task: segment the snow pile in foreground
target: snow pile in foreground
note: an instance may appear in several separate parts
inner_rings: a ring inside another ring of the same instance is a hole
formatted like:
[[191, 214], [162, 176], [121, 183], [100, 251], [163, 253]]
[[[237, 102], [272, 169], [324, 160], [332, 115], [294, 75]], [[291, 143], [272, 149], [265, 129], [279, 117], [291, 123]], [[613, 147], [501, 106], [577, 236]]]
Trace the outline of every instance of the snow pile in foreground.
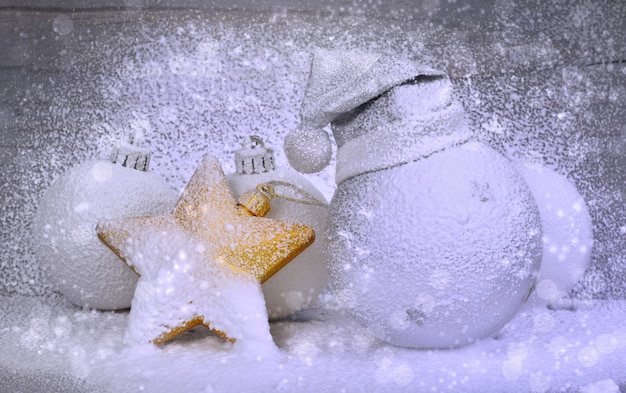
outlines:
[[626, 305], [622, 302], [600, 302], [574, 311], [537, 308], [522, 312], [495, 337], [460, 349], [423, 351], [398, 348], [381, 342], [337, 308], [332, 297], [326, 294], [320, 307], [271, 325], [272, 336], [279, 349], [278, 354], [265, 357], [240, 352], [231, 344], [201, 328], [197, 328], [161, 347], [150, 345], [125, 345], [122, 341], [128, 318], [125, 312], [95, 312], [72, 307], [63, 298], [3, 297], [0, 308], [0, 376], [16, 388], [43, 391], [58, 386], [60, 391], [127, 392], [137, 391], [162, 392], [178, 391], [199, 392], [320, 391], [321, 387], [327, 391], [437, 391], [482, 392], [488, 385], [491, 391], [528, 392], [572, 391], [595, 392], [618, 392], [618, 384], [626, 384], [623, 361], [626, 357]]

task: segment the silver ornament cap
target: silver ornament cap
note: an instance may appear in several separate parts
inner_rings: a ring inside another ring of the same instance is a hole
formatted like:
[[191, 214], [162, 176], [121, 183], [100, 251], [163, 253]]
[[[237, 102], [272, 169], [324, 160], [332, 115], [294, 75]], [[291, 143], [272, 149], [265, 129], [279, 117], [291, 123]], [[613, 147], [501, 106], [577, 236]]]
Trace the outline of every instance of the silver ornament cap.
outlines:
[[253, 134], [248, 142], [243, 143], [242, 147], [243, 148], [235, 152], [236, 170], [238, 174], [257, 174], [269, 172], [275, 169], [274, 157], [274, 153], [272, 149], [265, 147], [263, 140], [259, 137]]
[[134, 140], [140, 138], [131, 138], [130, 143], [126, 142], [121, 143], [112, 149], [110, 156], [110, 161], [115, 164], [145, 172], [149, 170], [150, 161], [152, 153], [149, 149], [133, 144]]

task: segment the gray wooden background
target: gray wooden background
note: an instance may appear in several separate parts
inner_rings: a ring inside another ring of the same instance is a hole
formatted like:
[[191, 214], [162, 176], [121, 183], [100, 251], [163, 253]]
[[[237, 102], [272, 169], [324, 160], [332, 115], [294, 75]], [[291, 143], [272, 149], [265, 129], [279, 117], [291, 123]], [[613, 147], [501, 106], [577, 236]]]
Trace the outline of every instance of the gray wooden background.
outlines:
[[371, 2], [367, 1], [298, 1], [152, 0], [72, 1], [1, 0], [0, 5], [0, 275], [0, 293], [43, 294], [51, 292], [32, 253], [30, 229], [37, 202], [52, 180], [73, 164], [94, 157], [105, 157], [112, 144], [134, 128], [143, 130], [154, 153], [153, 170], [181, 189], [201, 156], [207, 152], [217, 155], [229, 169], [232, 152], [249, 133], [263, 134], [277, 150], [279, 163], [286, 163], [281, 152], [282, 137], [298, 123], [298, 107], [306, 81], [311, 51], [316, 47], [369, 49], [415, 58], [447, 71], [454, 81], [478, 138], [511, 156], [540, 162], [571, 178], [587, 200], [594, 222], [593, 264], [575, 294], [580, 297], [626, 297], [626, 216], [624, 195], [626, 188], [626, 1], [471, 0], [455, 2], [440, 0]]

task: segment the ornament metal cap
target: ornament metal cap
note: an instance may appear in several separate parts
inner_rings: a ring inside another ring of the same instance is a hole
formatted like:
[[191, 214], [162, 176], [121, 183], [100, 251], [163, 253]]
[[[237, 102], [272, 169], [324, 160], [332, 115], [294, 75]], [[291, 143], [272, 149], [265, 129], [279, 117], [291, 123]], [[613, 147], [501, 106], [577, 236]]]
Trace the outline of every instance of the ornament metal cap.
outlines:
[[262, 139], [255, 135], [251, 135], [249, 141], [243, 143], [242, 147], [243, 148], [235, 152], [235, 156], [236, 170], [238, 174], [256, 174], [268, 172], [275, 169], [274, 160], [274, 153], [272, 149], [266, 148]]
[[131, 137], [130, 143], [126, 142], [121, 143], [112, 149], [110, 156], [110, 161], [115, 164], [145, 172], [149, 170], [150, 161], [152, 153], [149, 149], [138, 146], [133, 143], [135, 138]]
[[257, 217], [264, 217], [271, 208], [270, 199], [276, 195], [273, 187], [267, 184], [261, 184], [254, 190], [248, 191], [242, 194], [238, 201], [238, 205], [242, 206], [250, 214]]

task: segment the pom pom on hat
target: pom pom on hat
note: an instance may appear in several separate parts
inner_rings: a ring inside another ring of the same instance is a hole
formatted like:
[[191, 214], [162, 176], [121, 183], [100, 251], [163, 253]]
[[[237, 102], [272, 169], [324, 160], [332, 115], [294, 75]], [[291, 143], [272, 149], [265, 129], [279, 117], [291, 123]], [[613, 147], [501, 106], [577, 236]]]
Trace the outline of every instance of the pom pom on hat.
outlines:
[[284, 141], [284, 150], [291, 166], [298, 171], [302, 173], [314, 173], [323, 170], [329, 163], [332, 157], [332, 144], [328, 133], [320, 129], [308, 128], [299, 127], [287, 135]]
[[290, 163], [296, 170], [306, 173], [318, 172], [329, 164], [332, 153], [332, 145], [326, 132], [321, 129], [340, 116], [379, 96], [394, 87], [418, 76], [445, 76], [445, 73], [414, 62], [362, 51], [328, 50], [318, 49], [314, 54], [312, 65], [300, 112], [301, 126], [289, 134], [285, 140], [285, 152]]

